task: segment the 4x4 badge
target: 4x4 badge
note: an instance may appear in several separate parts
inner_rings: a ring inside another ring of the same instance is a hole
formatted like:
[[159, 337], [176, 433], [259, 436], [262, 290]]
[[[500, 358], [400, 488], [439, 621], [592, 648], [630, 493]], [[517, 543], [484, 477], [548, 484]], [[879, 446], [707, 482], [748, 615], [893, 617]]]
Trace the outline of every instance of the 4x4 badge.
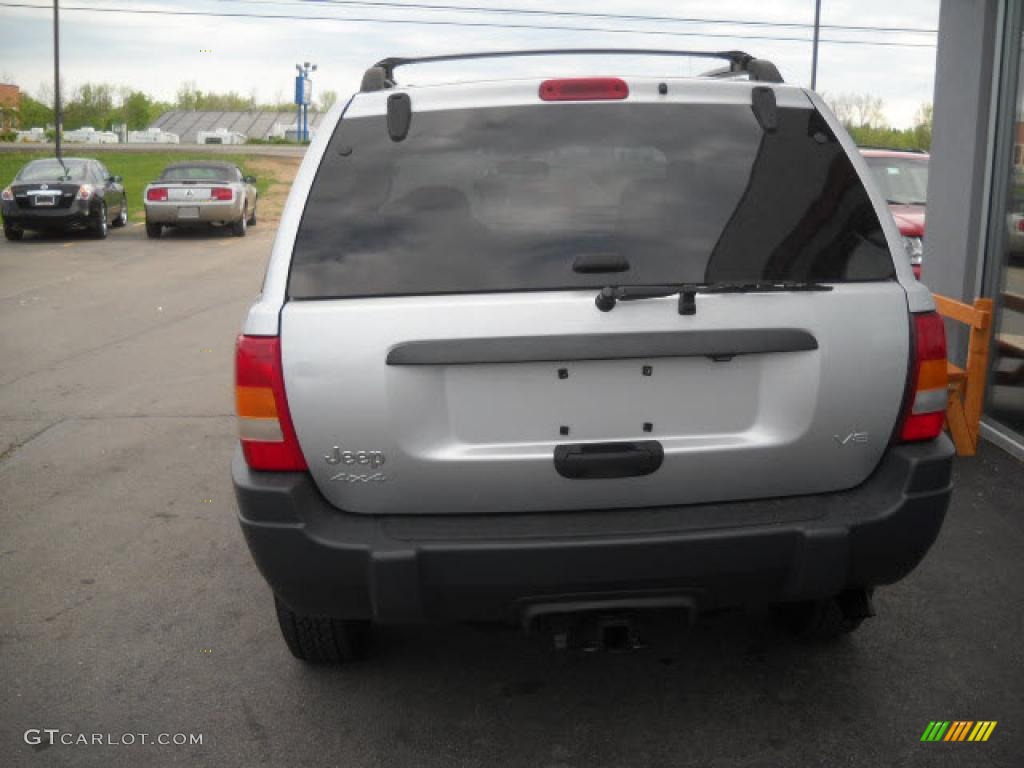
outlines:
[[343, 471], [332, 476], [329, 481], [339, 481], [351, 484], [358, 483], [377, 483], [386, 482], [388, 479], [384, 473], [380, 472], [369, 474], [360, 474]]

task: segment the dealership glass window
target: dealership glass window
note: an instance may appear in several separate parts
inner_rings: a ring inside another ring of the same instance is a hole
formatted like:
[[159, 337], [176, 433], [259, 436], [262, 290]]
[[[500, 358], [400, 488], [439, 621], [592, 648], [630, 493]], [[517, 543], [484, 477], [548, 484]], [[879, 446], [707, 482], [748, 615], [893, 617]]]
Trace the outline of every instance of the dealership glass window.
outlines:
[[993, 211], [986, 264], [986, 293], [994, 298], [996, 309], [991, 357], [991, 371], [986, 409], [987, 419], [1013, 439], [1024, 441], [1024, 163], [1019, 140], [1024, 134], [1024, 59], [1021, 55], [1023, 30], [1020, 3], [1014, 3], [1007, 19], [1001, 103], [1000, 138], [995, 155]]

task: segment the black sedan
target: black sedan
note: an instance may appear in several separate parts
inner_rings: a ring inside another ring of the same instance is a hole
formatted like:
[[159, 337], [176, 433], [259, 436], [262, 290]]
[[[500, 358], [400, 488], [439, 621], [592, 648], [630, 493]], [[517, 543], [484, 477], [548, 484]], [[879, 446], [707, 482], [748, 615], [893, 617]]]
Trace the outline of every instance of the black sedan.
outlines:
[[4, 234], [8, 240], [20, 240], [25, 231], [56, 231], [87, 230], [97, 238], [106, 238], [109, 227], [125, 226], [128, 218], [126, 197], [121, 177], [112, 175], [98, 160], [80, 158], [33, 160], [22, 168], [11, 185], [0, 191], [0, 210], [3, 218]]

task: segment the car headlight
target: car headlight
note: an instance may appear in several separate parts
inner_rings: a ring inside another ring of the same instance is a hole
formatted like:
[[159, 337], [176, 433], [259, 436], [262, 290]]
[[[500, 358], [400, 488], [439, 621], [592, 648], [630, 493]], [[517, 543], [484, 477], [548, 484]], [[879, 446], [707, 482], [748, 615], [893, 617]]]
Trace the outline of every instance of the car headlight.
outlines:
[[902, 239], [904, 247], [912, 265], [919, 265], [922, 263], [923, 249], [923, 238], [915, 236], [909, 237], [903, 235]]

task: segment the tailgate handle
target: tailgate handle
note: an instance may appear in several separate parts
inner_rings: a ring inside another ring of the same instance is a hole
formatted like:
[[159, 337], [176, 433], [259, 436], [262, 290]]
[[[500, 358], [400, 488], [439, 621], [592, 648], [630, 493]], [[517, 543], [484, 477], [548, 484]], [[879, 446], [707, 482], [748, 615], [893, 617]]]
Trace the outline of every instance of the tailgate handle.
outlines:
[[661, 466], [664, 456], [662, 445], [657, 441], [640, 441], [557, 445], [554, 451], [554, 463], [556, 470], [561, 476], [572, 479], [597, 479], [641, 476], [653, 473]]

